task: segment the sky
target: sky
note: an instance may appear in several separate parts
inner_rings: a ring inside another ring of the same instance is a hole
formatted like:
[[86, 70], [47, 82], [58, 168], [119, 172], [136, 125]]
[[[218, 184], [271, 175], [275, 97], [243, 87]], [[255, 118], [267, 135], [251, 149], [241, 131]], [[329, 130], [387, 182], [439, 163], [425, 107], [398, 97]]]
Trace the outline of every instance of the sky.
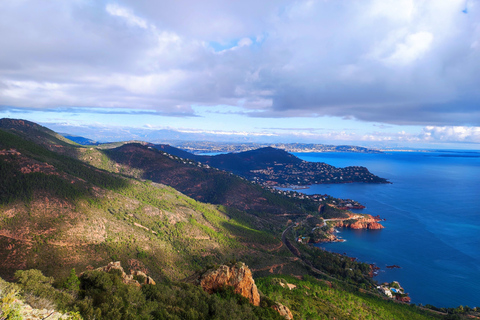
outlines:
[[324, 0], [294, 1], [276, 0], [262, 1], [178, 0], [174, 1], [118, 0], [0, 0], [0, 117], [24, 119], [39, 123], [60, 132], [72, 133], [102, 141], [121, 139], [130, 136], [160, 141], [167, 138], [234, 141], [305, 142], [391, 147], [415, 147], [480, 149], [480, 0]]

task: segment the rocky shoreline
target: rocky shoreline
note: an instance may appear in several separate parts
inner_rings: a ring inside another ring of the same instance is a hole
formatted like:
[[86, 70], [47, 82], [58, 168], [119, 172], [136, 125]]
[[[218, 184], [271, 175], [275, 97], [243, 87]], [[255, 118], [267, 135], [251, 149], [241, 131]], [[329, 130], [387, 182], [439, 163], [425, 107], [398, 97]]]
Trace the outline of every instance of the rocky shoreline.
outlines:
[[[355, 230], [380, 230], [385, 227], [378, 222], [385, 221], [378, 216], [374, 216], [367, 214], [356, 214], [350, 213], [347, 218], [341, 218], [327, 219], [323, 220], [323, 226], [317, 225], [313, 228], [311, 233], [306, 242], [311, 243], [317, 243], [342, 242], [346, 241], [337, 236], [338, 231], [337, 228], [347, 228]], [[303, 242], [304, 237], [298, 239], [299, 242]], [[316, 233], [315, 230], [319, 230]]]
[[357, 215], [352, 216], [347, 219], [338, 221], [336, 224], [336, 227], [341, 227], [353, 229], [357, 230], [362, 229], [377, 230], [382, 229], [385, 227], [378, 222], [383, 220], [382, 219], [374, 217], [368, 214], [359, 216]]

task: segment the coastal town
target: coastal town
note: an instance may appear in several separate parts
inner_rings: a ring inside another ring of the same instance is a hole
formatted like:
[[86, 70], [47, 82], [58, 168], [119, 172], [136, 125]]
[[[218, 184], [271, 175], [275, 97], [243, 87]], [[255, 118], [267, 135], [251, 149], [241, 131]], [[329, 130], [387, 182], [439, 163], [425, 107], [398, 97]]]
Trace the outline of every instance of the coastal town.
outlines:
[[242, 152], [267, 147], [271, 147], [284, 150], [288, 152], [302, 153], [303, 152], [344, 152], [367, 153], [381, 153], [381, 151], [374, 149], [356, 146], [344, 145], [337, 146], [337, 145], [312, 144], [294, 143], [274, 143], [270, 144], [266, 143], [227, 143], [203, 141], [171, 141], [170, 144], [177, 147], [192, 153], [197, 154], [220, 153]]
[[351, 166], [343, 168], [339, 168], [320, 162], [311, 162], [303, 161], [300, 163], [282, 163], [274, 162], [273, 166], [269, 166], [263, 169], [251, 170], [246, 177], [250, 180], [268, 186], [284, 187], [295, 186], [302, 186], [314, 184], [325, 184], [348, 183], [358, 182], [367, 183], [389, 183], [386, 179], [381, 178], [369, 172], [367, 168], [360, 166]]
[[334, 198], [329, 195], [325, 194], [306, 194], [295, 190], [299, 190], [308, 189], [308, 187], [296, 188], [297, 187], [288, 186], [291, 188], [276, 188], [265, 185], [261, 185], [266, 189], [274, 193], [280, 194], [290, 198], [301, 199], [307, 199], [319, 203], [323, 202], [326, 204], [330, 204], [339, 209], [344, 210], [358, 210], [365, 209], [365, 206], [354, 200], [350, 199], [344, 199]]

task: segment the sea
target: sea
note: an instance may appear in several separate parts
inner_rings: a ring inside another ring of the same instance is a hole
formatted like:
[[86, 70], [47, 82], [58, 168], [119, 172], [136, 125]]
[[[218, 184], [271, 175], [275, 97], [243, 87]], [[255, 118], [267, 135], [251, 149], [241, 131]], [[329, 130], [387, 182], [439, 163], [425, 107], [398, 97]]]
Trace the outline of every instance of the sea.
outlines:
[[[385, 282], [398, 281], [412, 299], [412, 303], [424, 305], [428, 304], [440, 307], [456, 307], [461, 306], [480, 307], [480, 151], [442, 150], [440, 151], [416, 152], [352, 153], [293, 153], [298, 157], [306, 161], [323, 162], [339, 167], [354, 166], [366, 166], [372, 173], [389, 180], [392, 184], [370, 184], [360, 183], [311, 185], [308, 189], [296, 190], [308, 194], [326, 194], [339, 198], [354, 199], [367, 207], [362, 210], [354, 210], [362, 213], [366, 213], [386, 219], [382, 223], [385, 228], [381, 230], [359, 230], [339, 229], [338, 236], [347, 241], [318, 245], [326, 250], [347, 255], [368, 263], [374, 263], [381, 268], [375, 279], [380, 283]], [[385, 267], [397, 264], [401, 268], [389, 269]]]

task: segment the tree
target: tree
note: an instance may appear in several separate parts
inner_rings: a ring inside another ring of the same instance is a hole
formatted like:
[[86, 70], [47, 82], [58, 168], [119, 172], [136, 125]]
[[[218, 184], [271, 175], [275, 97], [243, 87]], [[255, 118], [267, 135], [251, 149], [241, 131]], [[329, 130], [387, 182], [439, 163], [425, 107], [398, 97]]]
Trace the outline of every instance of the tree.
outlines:
[[69, 291], [74, 292], [78, 292], [78, 291], [80, 287], [80, 280], [76, 274], [75, 269], [76, 268], [72, 268], [68, 277], [65, 281], [63, 285], [64, 288]]

